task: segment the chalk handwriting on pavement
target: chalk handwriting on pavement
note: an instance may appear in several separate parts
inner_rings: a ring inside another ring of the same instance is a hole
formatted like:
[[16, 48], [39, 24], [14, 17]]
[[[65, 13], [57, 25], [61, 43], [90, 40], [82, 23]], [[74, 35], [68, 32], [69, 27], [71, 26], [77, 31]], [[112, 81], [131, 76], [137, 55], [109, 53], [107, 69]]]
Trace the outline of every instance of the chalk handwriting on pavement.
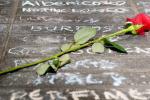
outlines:
[[116, 1], [111, 1], [107, 0], [103, 1], [99, 1], [93, 0], [94, 1], [84, 0], [80, 1], [76, 0], [77, 1], [72, 1], [66, 0], [66, 2], [61, 1], [57, 0], [59, 1], [54, 0], [56, 1], [48, 0], [50, 1], [39, 0], [41, 1], [37, 0], [22, 0], [22, 7], [29, 6], [33, 7], [38, 6], [45, 6], [43, 7], [52, 6], [64, 6], [68, 5], [83, 6], [96, 6], [107, 5], [120, 6], [124, 6], [126, 3], [127, 2], [122, 0]]
[[[99, 12], [100, 13], [106, 13], [104, 12], [111, 13], [125, 13], [129, 11], [129, 10], [130, 9], [121, 7], [119, 6], [124, 6], [126, 5], [126, 1], [108, 1], [110, 0], [102, 1], [77, 1], [79, 0], [73, 1], [65, 1], [67, 2], [59, 1], [42, 1], [44, 0], [39, 1], [25, 0], [26, 1], [22, 1], [22, 12], [31, 13], [35, 13], [39, 12], [44, 13], [52, 13], [50, 12], [57, 13], [70, 13], [68, 12], [74, 13], [78, 13], [87, 14]], [[53, 7], [51, 6], [61, 7], [66, 6], [70, 6], [68, 5], [75, 6], [99, 6], [103, 5], [116, 6], [114, 7], [100, 8], [94, 8], [78, 9], [69, 9], [61, 8], [63, 9]], [[116, 8], [117, 5], [118, 8]], [[52, 8], [49, 8], [50, 7]]]
[[[45, 98], [51, 100], [69, 100], [69, 98], [72, 98], [74, 100], [80, 100], [88, 98], [91, 98], [93, 100], [103, 100], [105, 97], [105, 100], [132, 100], [130, 99], [139, 100], [149, 100], [150, 96], [150, 89], [145, 89], [144, 91], [140, 91], [137, 89], [129, 88], [127, 92], [124, 92], [120, 90], [112, 88], [113, 89], [107, 90], [103, 91], [105, 92], [99, 91], [100, 92], [93, 90], [87, 90], [87, 89], [72, 91], [68, 89], [63, 92], [61, 91], [50, 90], [44, 91], [40, 89], [36, 89], [32, 91], [26, 92], [28, 91], [20, 90], [21, 91], [12, 90], [12, 92], [10, 96], [10, 100], [23, 100], [27, 98], [29, 99], [27, 100], [44, 100]], [[101, 92], [101, 96], [100, 94]]]
[[[19, 47], [15, 47], [8, 50], [8, 53], [16, 56], [27, 56], [32, 55], [32, 56], [36, 54], [37, 55], [45, 55], [50, 54], [50, 51], [53, 50], [57, 50], [57, 47], [45, 48], [42, 49], [44, 50], [37, 50], [37, 48], [33, 47], [25, 47], [21, 46]], [[129, 52], [127, 53], [136, 54], [149, 54], [147, 55], [142, 55], [145, 56], [149, 56], [150, 52], [150, 47], [143, 48], [139, 47], [133, 47], [131, 48], [127, 48], [125, 49]], [[76, 52], [71, 53], [75, 55], [87, 54], [94, 55], [94, 54], [91, 50], [91, 48], [88, 48], [84, 50], [80, 50]], [[106, 52], [110, 54], [111, 54], [115, 53], [113, 51], [108, 49]]]

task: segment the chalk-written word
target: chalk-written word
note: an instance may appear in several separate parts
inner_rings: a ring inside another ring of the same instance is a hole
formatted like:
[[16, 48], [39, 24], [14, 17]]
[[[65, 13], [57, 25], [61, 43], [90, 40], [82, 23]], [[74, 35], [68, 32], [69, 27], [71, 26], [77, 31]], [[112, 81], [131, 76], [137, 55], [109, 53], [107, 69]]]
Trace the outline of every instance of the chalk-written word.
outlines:
[[58, 81], [66, 85], [83, 85], [81, 86], [87, 85], [91, 85], [98, 84], [96, 85], [100, 84], [99, 85], [103, 83], [103, 81], [99, 78], [95, 76], [92, 74], [90, 74], [86, 75], [86, 76], [79, 73], [74, 73], [76, 74], [72, 73], [59, 73], [55, 74], [51, 75], [52, 74], [47, 74], [45, 78], [43, 78], [39, 76], [37, 78], [33, 79], [31, 84], [36, 85], [45, 84], [43, 83], [48, 84], [54, 85], [58, 83]]
[[67, 66], [61, 69], [76, 69], [83, 68], [90, 69], [91, 68], [102, 69], [106, 70], [113, 69], [119, 66], [118, 63], [111, 61], [103, 59], [104, 60], [97, 60], [87, 59], [83, 59], [85, 60], [80, 60], [70, 64], [66, 65]]
[[[32, 25], [30, 28], [31, 31], [36, 32], [44, 32], [42, 31], [46, 32], [50, 32], [63, 31], [74, 32], [80, 29], [82, 26], [67, 26], [69, 25], [61, 26], [56, 26], [46, 25], [48, 26], [42, 25]], [[123, 28], [123, 26], [116, 26], [116, 27], [113, 25], [107, 25], [103, 26], [91, 26], [94, 28], [98, 31], [102, 31], [104, 33], [113, 31], [115, 29], [119, 30]]]
[[[97, 19], [95, 18], [89, 18], [85, 19], [87, 18], [83, 19], [65, 19], [61, 17], [59, 18], [53, 18], [49, 16], [19, 16], [18, 19], [18, 21], [24, 21], [31, 22], [35, 22], [39, 21], [40, 22], [45, 22], [43, 23], [47, 22], [60, 23], [60, 22], [69, 23], [73, 22], [74, 23], [80, 23], [78, 22], [87, 23], [91, 23], [89, 24], [97, 23], [101, 21], [98, 17]], [[119, 20], [121, 20], [120, 18]]]
[[126, 1], [120, 0], [121, 1], [116, 0], [118, 1], [111, 1], [107, 0], [103, 1], [97, 1], [95, 0], [91, 1], [85, 0], [81, 1], [75, 0], [77, 1], [65, 1], [67, 2], [59, 1], [50, 1], [46, 0], [48, 1], [39, 0], [41, 1], [37, 0], [23, 0], [22, 3], [22, 7], [31, 6], [33, 7], [38, 6], [42, 6], [46, 7], [53, 6], [66, 6], [67, 4], [67, 6], [71, 5], [78, 6], [94, 6], [109, 5], [118, 6], [122, 6], [126, 4]]
[[[55, 23], [63, 23], [61, 22], [66, 23], [83, 23], [94, 24], [99, 23], [103, 21], [103, 18], [99, 19], [101, 18], [91, 18], [91, 15], [90, 18], [84, 18], [84, 19], [82, 18], [78, 19], [80, 18], [76, 19], [68, 18], [67, 19], [64, 17], [63, 16], [59, 17], [58, 16], [56, 17], [58, 18], [49, 16], [43, 15], [45, 16], [41, 15], [39, 16], [18, 16], [16, 22], [26, 22], [31, 23], [33, 22], [38, 23], [36, 22], [47, 23], [45, 22], [50, 23], [48, 22]], [[115, 17], [109, 20], [108, 22], [112, 21], [110, 22], [116, 22], [114, 23], [118, 22], [116, 23], [124, 21], [124, 19], [122, 17], [118, 16], [116, 17]], [[4, 21], [4, 18], [3, 19]]]
[[[110, 80], [109, 83], [111, 86], [116, 87], [124, 86], [128, 81], [127, 81], [127, 77], [123, 75], [117, 74], [119, 73], [112, 72], [112, 74], [104, 74], [107, 72], [100, 74], [102, 73], [98, 74], [81, 74], [80, 72], [72, 73], [65, 73], [63, 72], [55, 74], [50, 73], [45, 75], [45, 77], [37, 76], [30, 76], [33, 78], [27, 79], [27, 82], [23, 82], [15, 83], [18, 82], [18, 79], [24, 79], [22, 75], [20, 74], [15, 75], [17, 76], [12, 76], [7, 79], [13, 80], [9, 83], [9, 87], [10, 86], [16, 85], [14, 86], [21, 85], [31, 85], [35, 86], [46, 85], [56, 86], [55, 85], [60, 83], [64, 86], [81, 86], [96, 85], [101, 86], [105, 84]], [[3, 85], [5, 86], [5, 82]]]
[[28, 97], [28, 100], [46, 100], [44, 99], [53, 100], [71, 100], [69, 99], [78, 100], [82, 100], [83, 98], [86, 99], [90, 98], [92, 100], [104, 100], [102, 99], [109, 100], [132, 100], [130, 99], [137, 100], [149, 100], [150, 96], [150, 89], [145, 89], [144, 91], [140, 91], [137, 89], [135, 89], [131, 88], [126, 90], [128, 91], [124, 92], [122, 91], [117, 89], [111, 88], [113, 89], [98, 92], [98, 91], [86, 89], [82, 89], [72, 91], [72, 90], [67, 89], [63, 91], [53, 90], [45, 90], [37, 89], [29, 91], [28, 92], [23, 90], [13, 90], [13, 91], [10, 96], [10, 100], [26, 100]]
[[[8, 53], [11, 54], [18, 56], [27, 56], [32, 55], [32, 56], [36, 54], [37, 55], [45, 55], [53, 53], [51, 51], [57, 50], [60, 48], [56, 47], [46, 48], [40, 48], [38, 51], [37, 48], [33, 47], [28, 47], [30, 48], [26, 47], [20, 46], [19, 47], [15, 47], [8, 50]], [[133, 54], [149, 54], [146, 56], [149, 56], [150, 52], [150, 48], [149, 48], [134, 47], [130, 48], [126, 48], [127, 52]], [[75, 55], [88, 54], [93, 55], [96, 53], [93, 53], [90, 47], [85, 49], [84, 49], [76, 51], [77, 52], [73, 52], [71, 53]], [[106, 53], [112, 54], [115, 52], [109, 49], [105, 51], [108, 52]]]
[[42, 8], [33, 8], [27, 7], [29, 8], [22, 8], [22, 12], [27, 13], [79, 13], [84, 14], [99, 13], [126, 13], [130, 11], [129, 8], [116, 7], [118, 8], [114, 7], [100, 8], [91, 8], [81, 9], [83, 8], [79, 9], [70, 9], [62, 8], [64, 9], [56, 8], [46, 8], [48, 7]]
[[33, 53], [33, 54], [37, 53], [36, 50], [35, 50], [28, 48], [17, 47], [9, 49], [8, 53], [15, 55], [29, 55]]

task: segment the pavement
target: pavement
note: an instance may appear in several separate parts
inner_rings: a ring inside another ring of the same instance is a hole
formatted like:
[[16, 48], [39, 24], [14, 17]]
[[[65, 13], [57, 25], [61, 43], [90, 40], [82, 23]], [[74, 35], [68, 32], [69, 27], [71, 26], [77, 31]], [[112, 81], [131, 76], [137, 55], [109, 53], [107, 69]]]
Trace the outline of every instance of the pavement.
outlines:
[[[91, 48], [89, 47], [70, 54], [72, 59], [71, 63], [62, 68], [56, 73], [49, 73], [44, 76], [38, 76], [35, 71], [35, 67], [26, 68], [15, 72], [0, 76], [0, 100], [150, 100], [150, 35], [148, 31], [144, 37], [127, 35], [115, 38], [113, 40], [118, 42], [128, 50], [128, 54], [121, 54], [108, 49], [102, 54], [95, 54], [91, 52]], [[59, 47], [63, 44], [72, 41], [74, 33], [82, 26], [91, 26], [97, 29], [97, 36], [99, 36], [115, 32], [122, 29], [125, 23], [127, 17], [132, 17], [139, 13], [146, 12], [144, 13], [150, 14], [150, 2], [147, 0], [0, 0], [0, 70], [4, 70], [8, 68], [20, 65], [41, 59], [52, 55], [59, 51]]]

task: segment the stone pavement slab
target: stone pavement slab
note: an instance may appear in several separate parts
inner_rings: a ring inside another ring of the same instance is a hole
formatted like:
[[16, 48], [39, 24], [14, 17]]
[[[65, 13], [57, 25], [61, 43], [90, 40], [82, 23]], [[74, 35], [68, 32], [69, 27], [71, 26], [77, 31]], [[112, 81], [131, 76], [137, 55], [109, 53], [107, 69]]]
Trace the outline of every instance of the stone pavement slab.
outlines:
[[[86, 48], [70, 54], [72, 59], [72, 63], [67, 65], [58, 71], [58, 73], [49, 73], [41, 77], [36, 74], [33, 67], [23, 69], [16, 72], [1, 76], [0, 77], [0, 100], [149, 100], [150, 96], [150, 71], [149, 67], [150, 63], [150, 36], [147, 32], [145, 37], [134, 36], [127, 35], [115, 39], [128, 50], [128, 54], [121, 54], [107, 49], [104, 54], [94, 54], [91, 52], [91, 48]], [[108, 34], [122, 29], [127, 17], [131, 17], [141, 12], [150, 13], [149, 6], [150, 2], [147, 0], [138, 1], [140, 0], [60, 0], [0, 0], [0, 70], [2, 70], [19, 65], [23, 64], [43, 58], [48, 57], [56, 53], [61, 45], [72, 40], [75, 32], [82, 26], [91, 26], [97, 29], [97, 36]]]

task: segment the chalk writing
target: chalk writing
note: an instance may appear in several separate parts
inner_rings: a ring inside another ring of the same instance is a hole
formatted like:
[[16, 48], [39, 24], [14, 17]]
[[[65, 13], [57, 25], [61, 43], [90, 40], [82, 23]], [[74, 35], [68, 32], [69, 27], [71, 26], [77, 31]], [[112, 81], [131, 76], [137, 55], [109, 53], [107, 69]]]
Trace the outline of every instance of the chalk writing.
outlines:
[[[104, 92], [105, 98], [108, 100], [114, 99], [117, 100], [129, 100], [129, 99], [126, 94], [125, 94], [122, 92], [115, 89], [112, 89], [112, 91], [112, 92], [111, 92], [107, 91]], [[113, 92], [116, 92], [114, 93], [116, 94], [112, 93]]]
[[88, 92], [90, 91], [87, 90], [83, 90], [85, 91], [76, 91], [69, 93], [72, 94], [72, 98], [75, 100], [79, 100], [79, 97], [82, 97], [87, 98], [88, 96]]
[[123, 7], [117, 8], [112, 7], [104, 8], [94, 8], [80, 9], [68, 9], [62, 8], [64, 9], [54, 8], [45, 8], [47, 7], [43, 8], [31, 8], [27, 7], [29, 8], [22, 8], [22, 12], [27, 13], [80, 13], [84, 14], [99, 13], [126, 13], [130, 11], [130, 9], [128, 8], [121, 8]]
[[[74, 100], [81, 100], [81, 98], [85, 98], [85, 99], [90, 97], [93, 100], [103, 100], [101, 99], [110, 100], [132, 100], [132, 99], [135, 100], [149, 100], [150, 90], [150, 89], [146, 89], [143, 91], [139, 91], [138, 89], [134, 89], [130, 88], [126, 90], [128, 91], [126, 93], [120, 90], [112, 88], [113, 89], [97, 92], [99, 91], [91, 90], [87, 89], [77, 90], [72, 91], [68, 89], [66, 89], [66, 91], [62, 92], [64, 91], [50, 90], [45, 91], [40, 89], [36, 89], [32, 91], [32, 90], [27, 92], [27, 91], [20, 90], [16, 91], [16, 90], [12, 92], [11, 97], [10, 95], [10, 100], [23, 100], [27, 98], [27, 96], [29, 100], [45, 100], [45, 98], [52, 100], [70, 100], [70, 98], [68, 97], [70, 97]], [[42, 93], [42, 94], [40, 93], [41, 91]], [[44, 92], [44, 96], [43, 94]], [[129, 99], [130, 97], [131, 99]]]
[[[130, 71], [135, 70], [136, 63], [131, 66], [127, 66], [132, 62], [130, 57], [140, 55], [140, 58], [136, 58], [134, 61], [138, 60], [140, 65], [136, 66], [139, 68], [141, 64], [145, 59], [140, 59], [146, 56], [150, 56], [150, 47], [146, 47], [146, 45], [138, 44], [138, 46], [130, 44], [122, 44], [125, 45], [129, 55], [118, 54], [114, 52], [109, 49], [106, 50], [104, 54], [96, 55], [96, 54], [92, 52], [91, 48], [85, 48], [81, 50], [71, 53], [71, 56], [75, 56], [75, 59], [72, 59], [72, 63], [67, 65], [61, 69], [55, 74], [49, 73], [44, 76], [29, 75], [28, 69], [24, 69], [25, 73], [20, 72], [6, 76], [6, 80], [1, 82], [0, 84], [2, 87], [1, 94], [7, 94], [4, 92], [9, 92], [6, 97], [11, 100], [81, 100], [83, 99], [96, 100], [150, 100], [150, 89], [144, 86], [150, 85], [150, 81], [148, 81], [148, 76], [140, 74], [145, 72], [136, 73], [140, 76], [136, 78], [131, 78], [131, 76], [126, 72], [122, 72], [122, 67], [126, 67], [126, 71], [131, 67]], [[15, 41], [14, 45], [9, 44], [8, 56], [11, 62], [14, 59], [14, 63], [8, 62], [17, 66], [29, 62], [34, 61], [41, 57], [46, 56], [51, 56], [54, 52], [59, 51], [59, 44], [70, 41], [71, 38], [67, 39], [70, 36], [84, 24], [93, 25], [92, 27], [97, 29], [99, 35], [101, 35], [119, 30], [123, 28], [123, 26], [118, 26], [124, 21], [122, 16], [132, 12], [131, 7], [127, 7], [128, 0], [21, 0], [19, 2], [19, 7], [17, 11], [19, 11], [16, 16], [17, 17], [14, 23], [18, 21], [22, 23], [24, 22], [27, 24], [14, 24], [12, 31], [13, 35], [10, 41], [11, 41], [15, 38], [20, 42], [18, 43]], [[143, 10], [147, 13], [150, 13], [150, 2], [138, 1], [137, 5], [141, 5], [146, 8]], [[9, 5], [11, 0], [4, 0], [0, 2], [0, 6], [4, 6]], [[128, 88], [123, 85], [130, 85], [130, 82], [133, 82], [133, 85], [138, 88]], [[107, 14], [113, 16], [108, 18], [107, 22], [103, 23], [105, 20], [101, 16], [105, 17]], [[3, 87], [12, 87], [8, 89], [14, 91], [3, 91]], [[0, 25], [0, 32], [7, 28], [3, 25]], [[1, 15], [0, 17], [4, 22], [12, 18], [4, 18]], [[2, 8], [1, 13], [11, 13], [6, 10]], [[111, 41], [117, 41], [124, 38], [120, 37], [116, 38]], [[104, 57], [105, 53], [109, 53], [110, 56]], [[117, 57], [121, 57], [121, 59], [117, 58], [112, 58], [112, 55]], [[87, 56], [87, 58], [81, 57], [82, 54]], [[145, 69], [149, 65], [146, 65], [142, 68]], [[15, 33], [22, 33], [23, 35], [18, 35]], [[108, 24], [110, 23], [119, 23], [117, 24]], [[114, 15], [119, 15], [115, 18]], [[90, 56], [96, 56], [94, 58]], [[129, 56], [129, 59], [125, 58]], [[101, 72], [98, 75], [97, 72]], [[41, 88], [44, 86], [47, 88]], [[54, 32], [56, 34], [51, 34]], [[19, 86], [19, 88], [15, 87]], [[141, 82], [137, 81], [140, 80]]]
[[33, 84], [38, 85], [43, 83], [44, 79], [39, 76], [33, 81]]
[[[48, 26], [40, 25], [36, 26], [38, 25], [34, 26], [35, 25], [31, 26], [30, 30], [34, 32], [44, 32], [42, 31], [47, 32], [53, 32], [57, 31], [55, 32], [59, 31], [63, 31], [74, 32], [81, 28], [83, 26], [74, 26], [76, 27], [70, 26], [65, 25], [67, 26], [54, 26], [46, 25]], [[102, 31], [103, 33], [108, 32], [110, 32], [114, 30], [114, 28], [118, 30], [122, 29], [124, 27], [122, 26], [117, 26], [111, 25], [107, 25], [105, 26], [91, 26], [96, 29], [98, 30], [96, 31]]]
[[20, 47], [15, 47], [17, 48], [13, 48], [9, 49], [8, 53], [16, 55], [28, 55], [30, 51], [30, 50]]
[[[29, 84], [34, 86], [38, 86], [43, 84], [50, 85], [54, 85], [60, 83], [65, 86], [78, 86], [95, 85], [102, 85], [106, 83], [104, 82], [108, 82], [105, 79], [107, 76], [107, 79], [113, 80], [112, 81], [111, 80], [112, 86], [118, 87], [126, 83], [119, 77], [125, 77], [121, 75], [120, 75], [117, 73], [113, 73], [113, 75], [107, 75], [103, 73], [102, 74], [102, 75], [89, 74], [85, 75], [78, 72], [74, 73], [65, 73], [61, 72], [61, 73], [54, 74], [50, 73], [45, 76], [47, 77], [41, 77], [39, 76], [35, 77], [35, 76], [28, 80], [27, 82], [23, 83], [19, 83], [20, 84], [29, 85]], [[16, 83], [18, 79], [23, 78], [21, 75], [22, 74], [17, 74], [19, 75], [12, 76], [7, 78], [7, 79], [11, 79], [13, 81], [8, 85], [10, 86], [14, 85], [18, 85], [18, 83], [17, 83]], [[114, 80], [115, 79], [111, 77], [114, 76], [116, 76], [117, 74], [119, 78], [116, 80]], [[114, 85], [114, 83], [116, 84], [118, 85]], [[103, 78], [104, 76], [105, 78]], [[17, 78], [14, 78], [15, 77]]]
[[17, 66], [27, 63], [33, 61], [31, 62], [36, 61], [40, 59], [35, 58], [37, 59], [33, 59], [31, 58], [29, 59], [23, 59], [25, 60], [21, 59], [14, 60], [14, 65]]
[[82, 97], [86, 98], [89, 97], [89, 93], [93, 95], [95, 97], [94, 100], [100, 100], [99, 96], [94, 92], [96, 91], [91, 90], [93, 91], [87, 90], [84, 90], [80, 91], [74, 91], [69, 93], [71, 94], [73, 99], [76, 100], [80, 100], [80, 97], [84, 98]]
[[[56, 18], [52, 18], [49, 16], [19, 16], [18, 20], [21, 21], [26, 21], [24, 20], [32, 22], [40, 21], [43, 22], [51, 21], [56, 22], [57, 20], [58, 24], [60, 22], [72, 22], [74, 21], [70, 19]], [[76, 22], [79, 22], [77, 19]]]
[[39, 85], [45, 82], [49, 82], [48, 83], [53, 85], [58, 81], [56, 80], [60, 80], [64, 81], [63, 83], [67, 85], [79, 85], [94, 84], [101, 84], [104, 82], [100, 79], [96, 79], [95, 76], [91, 75], [93, 74], [87, 74], [89, 75], [85, 76], [79, 73], [74, 74], [72, 73], [59, 73], [51, 75], [47, 74], [46, 79], [43, 78], [38, 76], [37, 78], [32, 81], [32, 84], [37, 85]]
[[123, 80], [127, 79], [126, 78], [117, 74], [111, 76], [114, 82], [113, 83], [114, 86], [120, 86], [122, 84]]
[[147, 100], [149, 99], [145, 96], [143, 95], [148, 94], [150, 94], [150, 92], [145, 92], [148, 91], [150, 90], [147, 90], [144, 92], [140, 92], [136, 89], [129, 89], [129, 95], [133, 98], [137, 100]]
[[[58, 47], [44, 48], [39, 48], [39, 50], [37, 50], [37, 48], [32, 47], [28, 47], [18, 46], [20, 47], [15, 47], [8, 50], [8, 53], [14, 55], [19, 56], [23, 55], [21, 56], [35, 55], [35, 54], [38, 55], [45, 55], [53, 53], [51, 51], [60, 49]], [[150, 48], [135, 47], [131, 47], [133, 48], [127, 48], [125, 49], [129, 52], [128, 53], [134, 54], [132, 53], [136, 54], [150, 54]], [[74, 55], [76, 55], [87, 54], [94, 55], [94, 53], [92, 52], [90, 47], [82, 50], [79, 50], [75, 52], [71, 53]], [[112, 54], [115, 52], [109, 49], [105, 51], [107, 52], [106, 53]], [[146, 55], [148, 56], [150, 55]]]
[[66, 98], [61, 92], [57, 91], [47, 91], [49, 92], [45, 92], [50, 96], [51, 100], [67, 100], [67, 96]]
[[116, 68], [114, 67], [118, 67], [118, 63], [107, 60], [102, 59], [104, 60], [99, 60], [85, 59], [86, 60], [75, 61], [77, 62], [73, 63], [66, 65], [67, 66], [62, 69], [68, 69], [69, 68], [73, 69], [84, 68], [88, 68], [86, 69], [91, 68], [95, 68], [102, 69], [106, 70]]
[[120, 0], [122, 1], [111, 1], [107, 0], [103, 1], [98, 1], [92, 0], [94, 1], [89, 1], [85, 0], [81, 1], [75, 0], [77, 1], [65, 1], [67, 2], [59, 1], [46, 1], [40, 0], [42, 1], [34, 0], [35, 1], [31, 0], [23, 0], [22, 3], [22, 7], [29, 6], [35, 7], [36, 6], [45, 6], [43, 7], [52, 6], [62, 6], [67, 5], [82, 6], [96, 6], [107, 5], [122, 6], [126, 4], [126, 1]]
[[10, 100], [22, 99], [23, 98], [27, 95], [28, 95], [27, 92], [23, 91], [18, 91], [14, 93], [12, 93]]
[[99, 21], [102, 21], [97, 18], [92, 18], [78, 19], [72, 19], [74, 20], [70, 19], [58, 18], [52, 18], [49, 16], [19, 16], [18, 19], [20, 21], [37, 22], [38, 21], [46, 23], [45, 22], [59, 23], [63, 22], [67, 23], [71, 22], [76, 23], [82, 22], [83, 23], [90, 23], [91, 24], [101, 22]]
[[33, 100], [43, 100], [43, 98], [44, 97], [40, 96], [40, 89], [36, 89], [38, 90], [35, 90], [29, 94], [29, 97]]

